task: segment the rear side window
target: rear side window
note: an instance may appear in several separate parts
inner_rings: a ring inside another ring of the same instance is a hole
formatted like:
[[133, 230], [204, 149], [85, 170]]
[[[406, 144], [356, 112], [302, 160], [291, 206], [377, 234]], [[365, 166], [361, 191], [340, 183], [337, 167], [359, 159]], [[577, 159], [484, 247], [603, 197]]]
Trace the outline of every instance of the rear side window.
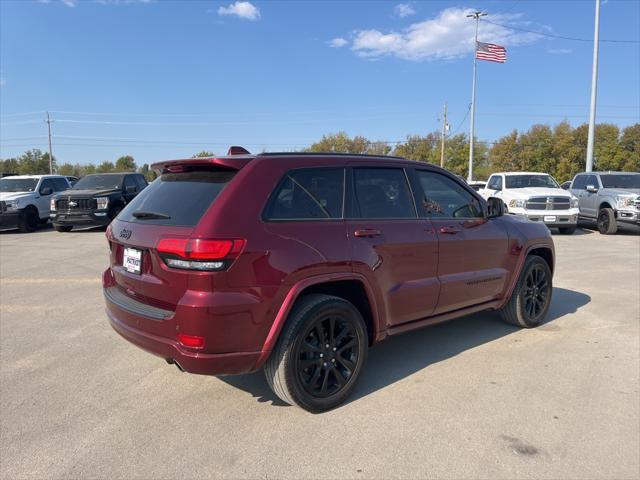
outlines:
[[[223, 189], [230, 182], [238, 171], [232, 170], [208, 169], [201, 169], [177, 173], [164, 173], [148, 186], [129, 203], [121, 213], [119, 217], [122, 221], [161, 225], [186, 226], [195, 226]], [[141, 215], [142, 211], [149, 215]]]
[[419, 210], [422, 216], [433, 218], [475, 218], [483, 216], [482, 208], [479, 201], [474, 197], [465, 189], [454, 181], [447, 177], [438, 173], [426, 171], [417, 171], [417, 175], [423, 190], [423, 196], [419, 206]]
[[354, 188], [356, 208], [355, 217], [360, 218], [374, 218], [378, 219], [387, 218], [415, 218], [416, 214], [410, 190], [404, 170], [397, 168], [354, 168]]
[[343, 168], [318, 168], [316, 169], [304, 169], [288, 172], [278, 186], [271, 199], [265, 213], [265, 219], [270, 220], [297, 220], [338, 219], [343, 217], [344, 181], [345, 172]]

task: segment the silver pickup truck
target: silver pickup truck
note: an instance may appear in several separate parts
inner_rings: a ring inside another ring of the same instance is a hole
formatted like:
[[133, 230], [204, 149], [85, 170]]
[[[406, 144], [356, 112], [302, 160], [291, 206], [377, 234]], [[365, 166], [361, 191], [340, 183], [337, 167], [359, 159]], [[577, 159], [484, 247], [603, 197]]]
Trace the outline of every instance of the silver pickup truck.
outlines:
[[632, 172], [589, 172], [576, 175], [572, 181], [570, 189], [572, 194], [578, 198], [579, 214], [579, 219], [588, 222], [596, 222], [600, 234], [615, 234], [619, 226], [631, 225], [640, 226], [640, 173]]

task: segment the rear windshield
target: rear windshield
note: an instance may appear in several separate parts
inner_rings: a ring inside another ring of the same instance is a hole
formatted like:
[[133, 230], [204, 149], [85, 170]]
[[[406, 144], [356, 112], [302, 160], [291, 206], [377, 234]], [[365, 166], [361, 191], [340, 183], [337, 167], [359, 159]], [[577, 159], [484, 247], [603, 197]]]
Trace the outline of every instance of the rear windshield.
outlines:
[[600, 175], [604, 188], [637, 189], [640, 189], [640, 175], [626, 174], [608, 174], [604, 175]]
[[210, 170], [199, 170], [177, 173], [164, 173], [143, 190], [121, 213], [119, 217], [122, 221], [159, 225], [186, 226], [195, 226], [212, 203], [238, 171], [232, 170]]
[[94, 190], [117, 189], [121, 188], [124, 175], [101, 175], [88, 175], [79, 180], [72, 188], [76, 190]]
[[20, 179], [12, 178], [7, 177], [0, 180], [0, 191], [5, 192], [29, 192], [34, 191], [36, 187], [38, 182], [37, 178]]

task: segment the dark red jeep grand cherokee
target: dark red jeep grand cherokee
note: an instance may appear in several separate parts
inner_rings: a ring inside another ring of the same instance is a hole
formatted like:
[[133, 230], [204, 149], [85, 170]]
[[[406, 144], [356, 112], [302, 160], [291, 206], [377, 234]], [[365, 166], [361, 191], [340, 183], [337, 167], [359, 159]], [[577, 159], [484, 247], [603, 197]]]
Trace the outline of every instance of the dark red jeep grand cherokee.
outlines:
[[501, 200], [485, 202], [477, 193], [449, 172], [434, 166], [393, 157], [294, 153], [252, 155], [244, 153], [220, 157], [171, 161], [153, 165], [161, 174], [122, 211], [107, 230], [111, 265], [102, 275], [107, 312], [112, 327], [129, 341], [188, 372], [211, 375], [248, 373], [263, 367], [269, 384], [281, 400], [315, 412], [332, 408], [347, 398], [362, 370], [370, 346], [390, 336], [483, 310], [499, 310], [506, 321], [522, 327], [534, 327], [543, 320], [551, 301], [554, 246], [547, 227], [504, 214]]

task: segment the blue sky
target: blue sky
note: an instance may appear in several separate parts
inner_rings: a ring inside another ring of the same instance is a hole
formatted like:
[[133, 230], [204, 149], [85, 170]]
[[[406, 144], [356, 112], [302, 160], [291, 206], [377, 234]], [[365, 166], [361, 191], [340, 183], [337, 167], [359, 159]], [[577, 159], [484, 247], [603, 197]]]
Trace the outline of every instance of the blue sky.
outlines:
[[[493, 140], [515, 129], [525, 129], [535, 123], [556, 123], [565, 118], [575, 125], [587, 121], [591, 75], [592, 43], [535, 35], [524, 30], [587, 39], [593, 36], [594, 0], [444, 1], [415, 2], [359, 1], [258, 1], [48, 0], [0, 0], [0, 158], [15, 156], [32, 146], [46, 150], [45, 110], [53, 112], [54, 154], [60, 162], [97, 163], [131, 153], [140, 164], [161, 159], [186, 157], [205, 148], [222, 154], [230, 143], [244, 145], [252, 151], [298, 149], [320, 138], [322, 134], [341, 130], [379, 140], [397, 141], [409, 134], [424, 134], [439, 129], [437, 116], [445, 101], [449, 102], [450, 124], [456, 132], [468, 132], [468, 121], [463, 119], [470, 103], [473, 23], [464, 16], [466, 8], [485, 10], [491, 23], [481, 22], [479, 40], [504, 44], [509, 52], [506, 65], [479, 61], [476, 134], [482, 140]], [[640, 122], [640, 0], [602, 0], [601, 39], [633, 40], [636, 43], [601, 43], [598, 121], [625, 125]]]

